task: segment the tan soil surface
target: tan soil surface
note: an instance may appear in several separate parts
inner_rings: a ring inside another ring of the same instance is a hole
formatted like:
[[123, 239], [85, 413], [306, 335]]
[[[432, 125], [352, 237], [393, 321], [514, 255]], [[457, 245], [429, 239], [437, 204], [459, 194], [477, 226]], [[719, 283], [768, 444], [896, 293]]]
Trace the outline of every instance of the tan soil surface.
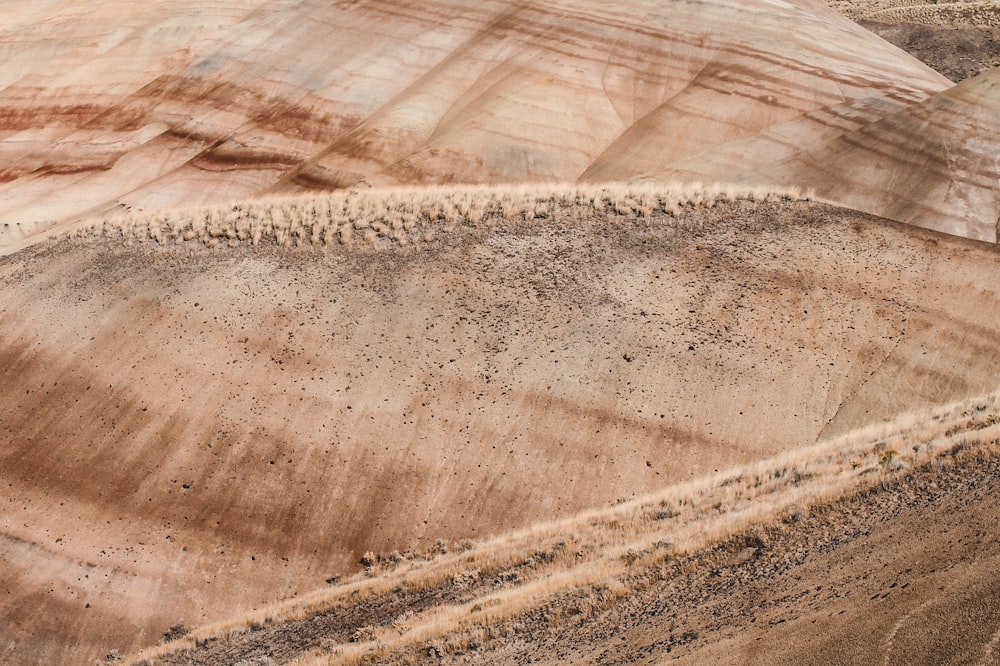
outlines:
[[974, 458], [956, 467], [925, 469], [884, 490], [880, 488], [829, 506], [816, 507], [798, 520], [742, 538], [655, 571], [636, 571], [650, 586], [587, 617], [558, 619], [559, 612], [533, 613], [495, 630], [502, 638], [484, 641], [478, 650], [441, 663], [742, 664], [778, 665], [817, 664], [997, 664], [1000, 630], [1000, 539], [995, 528], [1000, 520], [1000, 457]]
[[173, 624], [202, 625], [321, 584], [330, 575], [351, 570], [363, 552], [426, 547], [435, 540], [482, 536], [628, 497], [805, 444], [909, 409], [990, 391], [1000, 370], [998, 252], [990, 246], [918, 230], [823, 205], [737, 203], [706, 210], [688, 209], [682, 217], [598, 216], [570, 206], [534, 223], [496, 218], [407, 248], [304, 250], [258, 247], [157, 249], [153, 244], [100, 241], [47, 243], [0, 260], [0, 437], [0, 480], [7, 496], [0, 510], [0, 574], [6, 594], [0, 598], [0, 659], [16, 663], [77, 662], [154, 643]]
[[[994, 528], [1000, 518], [1000, 458], [995, 449], [964, 453], [957, 449], [899, 478], [876, 483], [836, 501], [802, 506], [776, 522], [758, 523], [724, 542], [681, 556], [637, 561], [615, 585], [581, 586], [552, 596], [504, 621], [465, 625], [436, 638], [399, 650], [384, 648], [365, 663], [600, 664], [923, 664], [996, 663], [1000, 622], [1000, 539]], [[257, 624], [154, 661], [158, 665], [255, 663], [282, 664], [308, 653], [327, 651], [333, 663], [345, 663], [332, 648], [350, 644], [361, 627], [401, 627], [400, 622], [432, 607], [485, 598], [525, 568], [500, 572], [476, 569], [474, 577], [447, 577], [441, 584], [420, 589], [406, 585], [292, 621]]]
[[1000, 27], [952, 26], [936, 26], [913, 23], [895, 23], [870, 20], [859, 20], [859, 24], [912, 55], [956, 83], [1000, 66]]

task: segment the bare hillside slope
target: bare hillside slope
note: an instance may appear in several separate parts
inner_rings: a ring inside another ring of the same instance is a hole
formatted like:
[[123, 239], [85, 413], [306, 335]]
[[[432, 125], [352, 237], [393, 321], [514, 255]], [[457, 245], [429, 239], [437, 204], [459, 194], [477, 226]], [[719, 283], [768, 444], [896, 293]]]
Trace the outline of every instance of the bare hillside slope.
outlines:
[[884, 425], [656, 493], [639, 500], [510, 534], [454, 552], [375, 561], [365, 575], [212, 627], [202, 627], [166, 646], [141, 652], [134, 664], [218, 665], [236, 662], [311, 665], [371, 663], [576, 664], [734, 663], [749, 664], [833, 664], [994, 663], [1000, 627], [1000, 540], [992, 528], [1000, 516], [1000, 463], [997, 395], [908, 416]]
[[[0, 478], [7, 499], [0, 509], [0, 560], [6, 597], [0, 597], [0, 659], [22, 663], [70, 662], [154, 643], [171, 625], [208, 623], [311, 587], [351, 569], [364, 552], [429, 547], [434, 540], [482, 536], [624, 498], [812, 442], [906, 410], [991, 390], [1000, 367], [997, 251], [987, 246], [808, 202], [704, 199], [681, 206], [563, 195], [530, 212], [490, 208], [475, 222], [440, 210], [397, 239], [373, 211], [348, 246], [295, 232], [303, 247], [284, 247], [219, 227], [214, 250], [179, 225], [179, 239], [152, 240], [146, 227], [113, 239], [90, 237], [41, 244], [0, 260]], [[313, 220], [320, 198], [296, 204], [300, 221]]]
[[971, 238], [997, 241], [1000, 221], [1000, 69], [992, 69], [927, 100], [839, 138], [818, 149], [807, 149], [774, 167], [775, 182], [794, 181], [814, 187], [818, 195], [851, 207], [886, 217]]
[[[797, 143], [810, 144], [831, 120], [811, 121], [814, 112], [873, 120], [949, 87], [948, 80], [815, 1], [734, 0], [730, 3], [568, 0], [540, 4], [500, 0], [472, 3], [458, 1], [331, 3], [255, 0], [224, 3], [104, 0], [86, 4], [56, 0], [40, 8], [27, 2], [6, 9], [0, 77], [0, 246], [16, 244], [52, 223], [119, 209], [150, 210], [228, 201], [269, 193], [397, 183], [602, 181], [623, 179], [803, 116]], [[747, 166], [774, 160], [772, 145], [744, 157]]]
[[[820, 117], [833, 125], [820, 141], [806, 146], [794, 141], [802, 128], [803, 118], [774, 126], [756, 136], [736, 140], [705, 153], [681, 161], [650, 175], [651, 180], [704, 178], [713, 174], [733, 183], [795, 185], [813, 189], [818, 196], [861, 211], [952, 234], [995, 242], [1000, 212], [1000, 69], [994, 69], [901, 111], [891, 113], [871, 124], [860, 114], [847, 123], [824, 112]], [[748, 169], [743, 156], [762, 152], [761, 144], [781, 147], [773, 152], [782, 156], [775, 163]]]

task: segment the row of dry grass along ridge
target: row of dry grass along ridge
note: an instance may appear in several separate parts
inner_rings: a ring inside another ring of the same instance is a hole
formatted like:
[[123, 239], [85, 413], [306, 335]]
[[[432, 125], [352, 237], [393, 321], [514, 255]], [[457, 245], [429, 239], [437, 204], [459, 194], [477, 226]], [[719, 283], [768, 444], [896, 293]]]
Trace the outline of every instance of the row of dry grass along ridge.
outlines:
[[698, 184], [650, 184], [484, 186], [411, 187], [344, 191], [249, 201], [213, 207], [174, 210], [149, 214], [138, 212], [78, 223], [68, 234], [78, 238], [104, 237], [154, 241], [159, 244], [199, 243], [213, 247], [229, 243], [274, 243], [284, 246], [309, 246], [350, 245], [359, 240], [369, 244], [406, 244], [433, 240], [436, 234], [462, 224], [477, 224], [494, 217], [529, 220], [547, 218], [555, 206], [570, 205], [582, 206], [598, 213], [610, 212], [647, 217], [657, 212], [675, 215], [690, 207], [713, 207], [716, 203], [740, 200], [763, 201], [804, 199], [800, 191], [720, 185], [705, 186]]
[[407, 594], [440, 587], [453, 591], [447, 598], [420, 610], [355, 628], [350, 639], [302, 656], [295, 664], [352, 664], [419, 647], [462, 650], [464, 642], [474, 642], [485, 627], [549, 604], [554, 596], [574, 592], [583, 600], [628, 596], [641, 571], [743, 534], [750, 544], [763, 529], [818, 505], [894, 479], [910, 466], [922, 465], [958, 450], [994, 451], [1000, 441], [1000, 392], [980, 398], [910, 414], [819, 444], [681, 485], [672, 486], [656, 494], [479, 542], [441, 543], [429, 553], [367, 553], [361, 563], [368, 568], [351, 579], [226, 623], [204, 627], [133, 658], [133, 664], [155, 664], [191, 649], [240, 636], [266, 626], [336, 611], [403, 590]]

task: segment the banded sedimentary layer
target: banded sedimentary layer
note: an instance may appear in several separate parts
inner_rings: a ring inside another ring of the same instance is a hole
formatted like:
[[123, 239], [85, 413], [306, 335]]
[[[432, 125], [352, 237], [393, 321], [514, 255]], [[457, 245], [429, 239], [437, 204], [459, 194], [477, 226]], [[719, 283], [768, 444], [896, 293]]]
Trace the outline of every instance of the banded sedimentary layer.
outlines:
[[[85, 11], [66, 1], [9, 10], [0, 69], [0, 237], [9, 250], [42, 228], [87, 214], [219, 202], [267, 193], [406, 183], [623, 180], [798, 118], [806, 119], [793, 140], [801, 146], [859, 116], [868, 122], [945, 89], [949, 81], [835, 13], [810, 2], [671, 3], [632, 0], [626, 5], [574, 0], [537, 5], [501, 0], [472, 4], [449, 0], [437, 2], [294, 3], [287, 0], [232, 3], [153, 2], [139, 10], [122, 1], [90, 3]], [[774, 160], [773, 146], [760, 144], [761, 152], [742, 156], [745, 166]]]

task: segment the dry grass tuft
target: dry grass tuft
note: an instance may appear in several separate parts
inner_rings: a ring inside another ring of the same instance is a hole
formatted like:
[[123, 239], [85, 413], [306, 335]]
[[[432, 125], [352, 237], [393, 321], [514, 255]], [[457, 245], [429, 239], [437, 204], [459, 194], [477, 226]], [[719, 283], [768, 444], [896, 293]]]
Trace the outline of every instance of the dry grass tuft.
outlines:
[[181, 209], [157, 214], [132, 213], [122, 216], [82, 221], [65, 234], [77, 238], [106, 238], [149, 241], [160, 245], [199, 244], [210, 247], [240, 243], [320, 247], [361, 243], [377, 247], [402, 246], [429, 241], [462, 225], [480, 225], [494, 219], [531, 221], [547, 219], [555, 206], [580, 206], [600, 213], [609, 210], [626, 217], [648, 218], [655, 213], [676, 216], [686, 207], [711, 207], [719, 203], [739, 200], [760, 201], [804, 199], [798, 191], [715, 185], [610, 184], [606, 185], [547, 185], [416, 187], [342, 191], [285, 198], [254, 200], [207, 208]]

